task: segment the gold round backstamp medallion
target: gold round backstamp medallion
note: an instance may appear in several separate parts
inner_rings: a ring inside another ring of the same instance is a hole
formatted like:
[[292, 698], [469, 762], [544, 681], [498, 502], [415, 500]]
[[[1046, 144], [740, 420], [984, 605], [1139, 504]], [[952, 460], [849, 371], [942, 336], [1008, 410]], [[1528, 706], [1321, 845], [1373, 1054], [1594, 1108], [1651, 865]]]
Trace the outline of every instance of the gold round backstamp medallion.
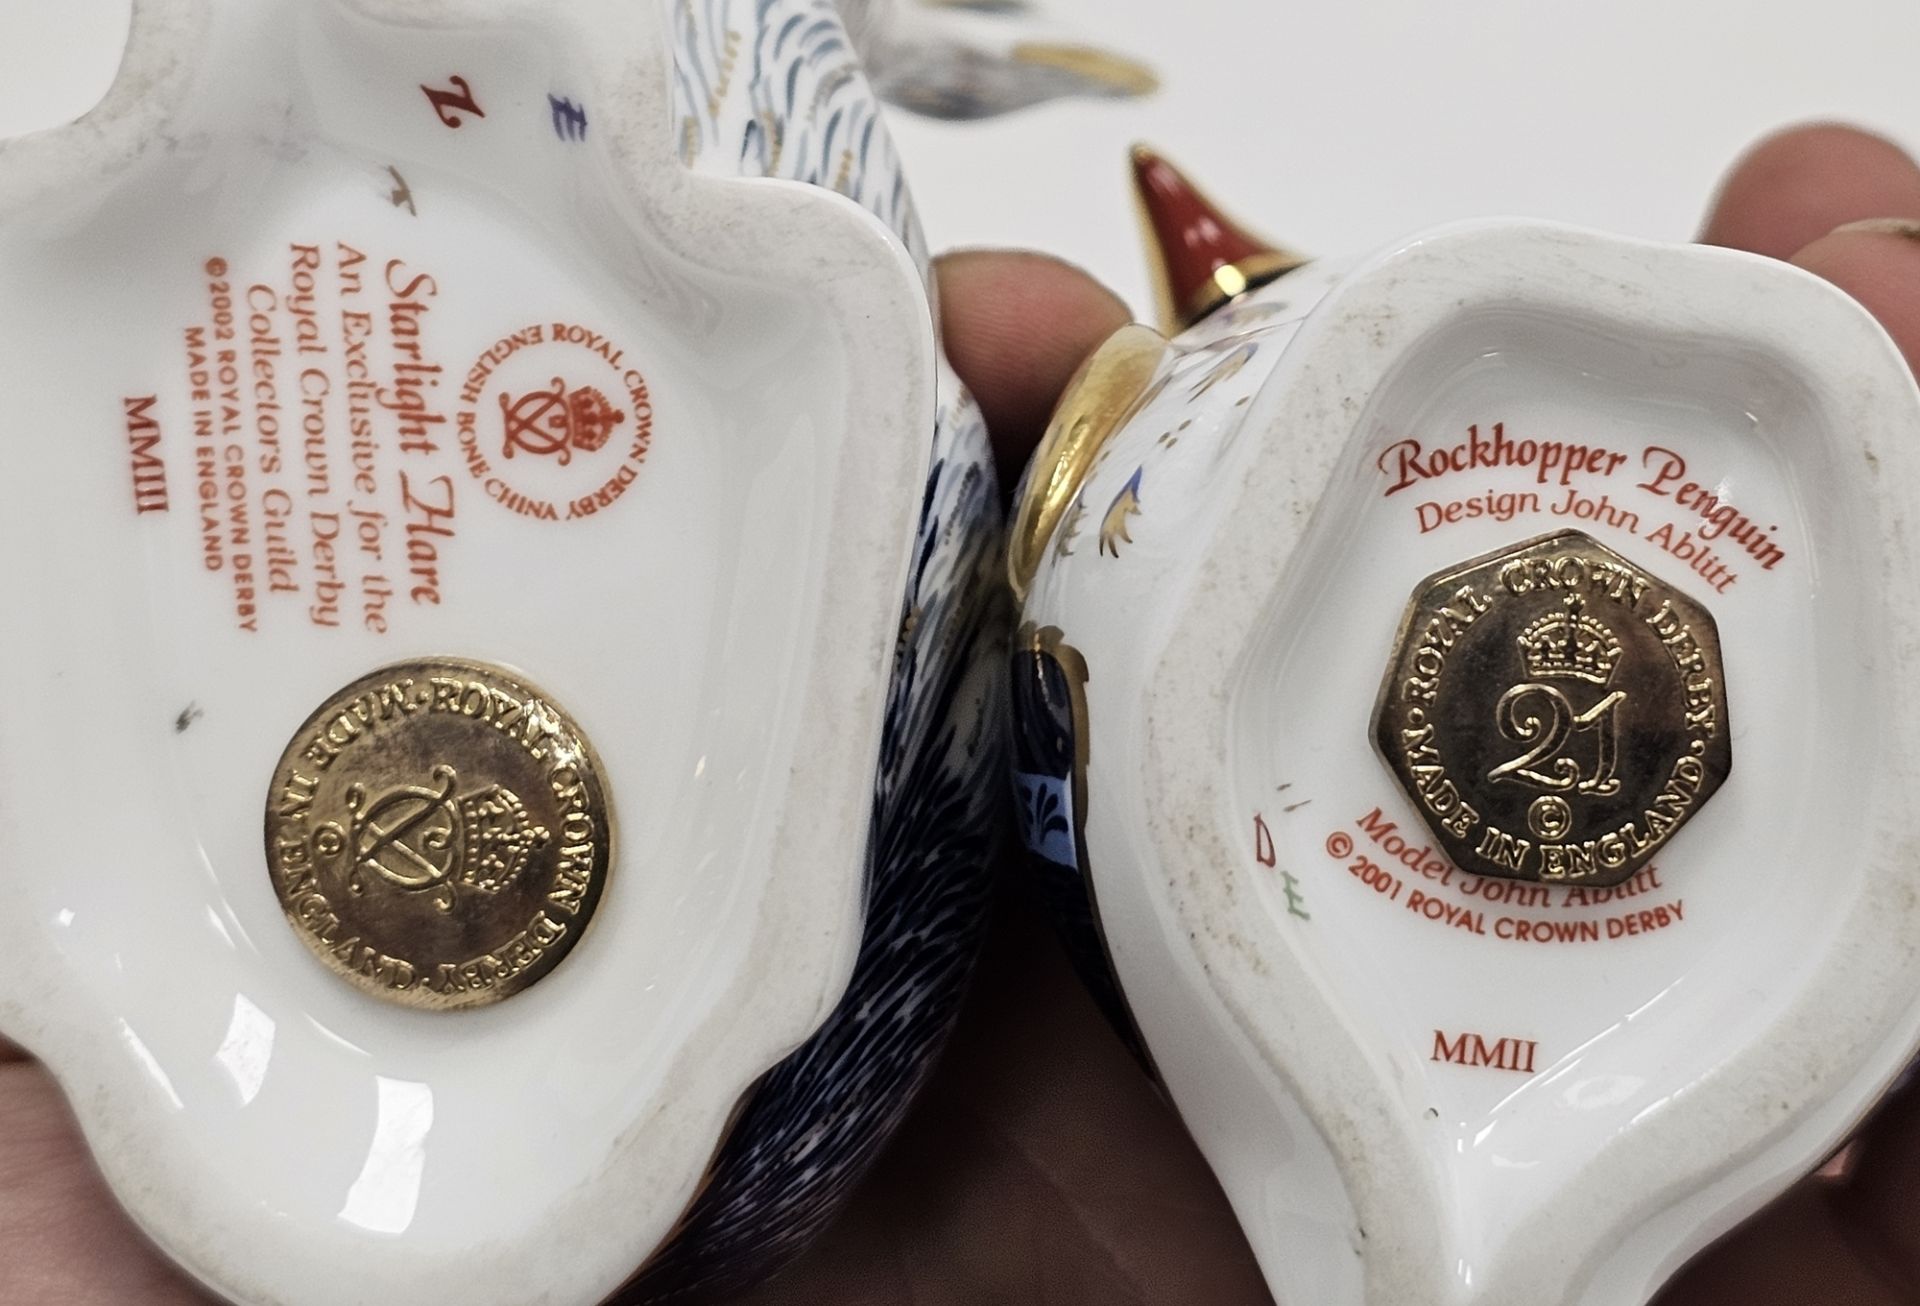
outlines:
[[521, 992], [549, 974], [581, 940], [598, 905], [613, 858], [613, 824], [600, 763], [576, 722], [548, 696], [504, 668], [462, 659], [432, 658], [392, 665], [355, 681], [328, 698], [298, 729], [276, 767], [266, 809], [266, 852], [276, 894], [295, 933], [329, 970], [372, 996], [413, 1007], [445, 1011], [489, 1005]]
[[1731, 769], [1730, 729], [1718, 630], [1707, 609], [1580, 531], [1564, 531], [1476, 558], [1423, 580], [1407, 608], [1376, 703], [1372, 735], [1382, 757], [1456, 866], [1480, 874], [1599, 887], [1621, 883], [1645, 867], [1724, 782]]

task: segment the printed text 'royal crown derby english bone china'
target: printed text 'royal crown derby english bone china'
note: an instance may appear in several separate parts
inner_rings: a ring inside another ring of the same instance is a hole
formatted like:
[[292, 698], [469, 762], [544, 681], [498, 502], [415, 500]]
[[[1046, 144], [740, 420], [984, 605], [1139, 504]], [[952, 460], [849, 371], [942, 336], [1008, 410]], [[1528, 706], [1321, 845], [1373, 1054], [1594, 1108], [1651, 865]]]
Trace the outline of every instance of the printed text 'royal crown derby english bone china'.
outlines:
[[1533, 223], [1485, 222], [1439, 230], [1355, 262], [1299, 266], [1220, 219], [1170, 168], [1144, 152], [1137, 160], [1155, 227], [1181, 232], [1166, 261], [1176, 339], [1130, 326], [1095, 355], [1065, 398], [1021, 494], [1008, 567], [1025, 605], [1013, 651], [1016, 788], [1037, 866], [1079, 918], [1082, 966], [1141, 1040], [1230, 1196], [1280, 1302], [1330, 1306], [1639, 1306], [1689, 1257], [1831, 1152], [1909, 1059], [1920, 1036], [1920, 958], [1912, 952], [1920, 855], [1912, 751], [1920, 705], [1902, 660], [1920, 634], [1914, 556], [1900, 516], [1920, 477], [1920, 398], [1896, 349], [1864, 311], [1832, 287], [1787, 266], [1724, 250], [1646, 244]]
[[592, 1302], [614, 1291], [640, 1302], [763, 1274], [817, 1231], [916, 1086], [949, 1021], [980, 921], [999, 719], [995, 494], [980, 420], [934, 347], [923, 246], [878, 111], [826, 3], [141, 0], [115, 88], [81, 123], [0, 146], [0, 388], [11, 409], [6, 547], [0, 663], [13, 690], [0, 732], [0, 1024], [60, 1077], [111, 1185], [139, 1224], [190, 1273], [237, 1302]]

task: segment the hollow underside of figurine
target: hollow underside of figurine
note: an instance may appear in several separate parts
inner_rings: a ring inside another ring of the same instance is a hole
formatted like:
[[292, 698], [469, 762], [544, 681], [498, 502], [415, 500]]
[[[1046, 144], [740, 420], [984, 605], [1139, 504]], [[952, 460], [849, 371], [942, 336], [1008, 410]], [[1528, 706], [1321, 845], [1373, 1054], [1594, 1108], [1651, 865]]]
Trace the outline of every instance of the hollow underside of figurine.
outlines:
[[[697, 178], [674, 157], [664, 28], [654, 5], [150, 3], [113, 94], [82, 123], [0, 149], [0, 389], [9, 404], [0, 662], [10, 704], [1, 738], [1, 1024], [60, 1076], [116, 1193], [160, 1244], [212, 1287], [240, 1301], [598, 1300], [644, 1260], [695, 1195], [740, 1094], [820, 1023], [844, 986], [858, 944], [876, 753], [933, 418], [933, 345], [917, 269], [876, 220], [823, 189]], [[385, 757], [385, 786], [343, 786], [337, 830], [297, 821], [327, 770], [437, 712], [550, 764], [527, 784], [484, 784], [425, 745]], [[467, 658], [539, 686], [588, 739], [605, 789], [606, 840], [569, 819], [571, 786], [514, 682], [403, 668]], [[411, 955], [376, 934], [382, 895], [426, 921], [520, 896], [521, 922], [482, 947]], [[345, 686], [391, 663], [402, 668], [303, 733], [302, 721]], [[503, 1002], [495, 996], [564, 943], [565, 959]]]
[[[1728, 252], [1656, 247], [1531, 224], [1455, 228], [1410, 242], [1346, 274], [1303, 324], [1229, 436], [1176, 471], [1178, 419], [1148, 402], [1110, 451], [1109, 480], [1140, 462], [1124, 539], [1040, 577], [1028, 619], [1058, 625], [1084, 658], [1090, 729], [1086, 852], [1115, 966], [1156, 1064], [1227, 1188], [1282, 1302], [1627, 1305], [1643, 1302], [1678, 1264], [1828, 1153], [1904, 1064], [1920, 1032], [1920, 964], [1910, 949], [1920, 862], [1912, 751], [1920, 707], [1902, 662], [1920, 626], [1903, 506], [1919, 476], [1920, 405], [1899, 356], [1863, 311], [1811, 277]], [[1158, 571], [1159, 615], [1119, 603], [1129, 558]]]

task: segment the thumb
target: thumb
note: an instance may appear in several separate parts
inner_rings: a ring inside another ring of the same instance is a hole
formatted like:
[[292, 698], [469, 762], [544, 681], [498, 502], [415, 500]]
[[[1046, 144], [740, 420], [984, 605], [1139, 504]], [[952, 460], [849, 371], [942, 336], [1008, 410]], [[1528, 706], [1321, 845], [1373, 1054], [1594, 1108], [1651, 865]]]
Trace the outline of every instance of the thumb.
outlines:
[[1032, 252], [966, 251], [945, 255], [936, 261], [944, 342], [951, 363], [978, 401], [986, 420], [1004, 485], [1010, 488], [1042, 435], [1057, 398], [1082, 361], [1113, 331], [1133, 318], [1119, 297], [1079, 269], [1049, 256]]
[[1911, 368], [1920, 374], [1920, 221], [1886, 219], [1849, 223], [1803, 248], [1791, 261], [1844, 289], [1872, 313], [1895, 339]]

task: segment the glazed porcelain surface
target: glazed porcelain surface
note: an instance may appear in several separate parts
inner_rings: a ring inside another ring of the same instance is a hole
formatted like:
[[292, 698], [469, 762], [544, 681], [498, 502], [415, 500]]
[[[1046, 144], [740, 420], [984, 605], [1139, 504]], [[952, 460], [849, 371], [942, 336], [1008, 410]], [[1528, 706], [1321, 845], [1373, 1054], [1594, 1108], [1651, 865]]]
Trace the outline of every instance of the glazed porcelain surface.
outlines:
[[[109, 99], [78, 124], [0, 146], [0, 386], [14, 412], [5, 548], [3, 666], [12, 693], [0, 737], [1, 1026], [58, 1076], [116, 1193], [153, 1239], [210, 1287], [239, 1302], [593, 1302], [614, 1289], [679, 1230], [635, 1299], [764, 1271], [812, 1231], [898, 1115], [946, 1026], [977, 928], [997, 706], [986, 647], [995, 500], [978, 419], [937, 356], [918, 232], [883, 131], [830, 7], [818, 5], [146, 0]], [[458, 1013], [407, 1010], [360, 994], [316, 963], [282, 917], [262, 848], [275, 757], [325, 696], [383, 664], [442, 654], [518, 669], [565, 703], [603, 760], [619, 838], [593, 927], [547, 979], [500, 1004]], [[540, 415], [598, 413], [571, 445]], [[888, 968], [904, 934], [928, 946]]]
[[[1912, 1056], [1920, 1031], [1920, 961], [1911, 950], [1920, 859], [1912, 751], [1920, 709], [1907, 669], [1920, 629], [1908, 504], [1919, 479], [1920, 397], [1895, 347], [1857, 304], [1798, 270], [1729, 251], [1645, 244], [1538, 224], [1489, 222], [1434, 231], [1357, 262], [1309, 265], [1238, 299], [1162, 349], [1113, 411], [1126, 415], [1039, 551], [1015, 649], [1016, 779], [1030, 847], [1095, 903], [1116, 979], [1155, 1065], [1226, 1188], [1281, 1303], [1637, 1306], [1696, 1251], [1827, 1156]], [[1636, 875], [1610, 889], [1489, 877], [1455, 867], [1375, 748], [1372, 717], [1408, 597], [1427, 576], [1570, 527], [1701, 605], [1719, 626], [1733, 757], [1731, 775]]]

